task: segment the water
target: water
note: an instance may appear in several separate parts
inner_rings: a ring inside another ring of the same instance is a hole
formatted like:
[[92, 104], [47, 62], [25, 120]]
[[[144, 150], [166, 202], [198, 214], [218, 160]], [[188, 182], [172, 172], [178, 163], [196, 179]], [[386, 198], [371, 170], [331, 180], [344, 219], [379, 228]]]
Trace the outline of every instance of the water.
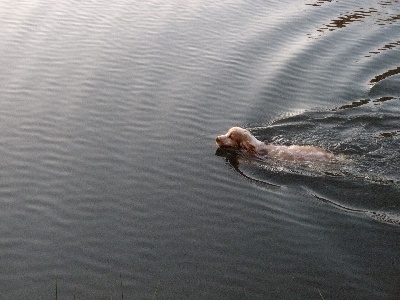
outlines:
[[[60, 299], [127, 299], [282, 299], [396, 299], [400, 296], [399, 240], [400, 94], [399, 1], [168, 1], [37, 1], [3, 1], [1, 6], [0, 59], [0, 123], [0, 200], [0, 294], [2, 299], [54, 299], [56, 283]], [[214, 137], [237, 125], [249, 128], [258, 138], [279, 144], [310, 144], [324, 147], [346, 159], [336, 166], [297, 166], [250, 160], [239, 153], [216, 153]]]

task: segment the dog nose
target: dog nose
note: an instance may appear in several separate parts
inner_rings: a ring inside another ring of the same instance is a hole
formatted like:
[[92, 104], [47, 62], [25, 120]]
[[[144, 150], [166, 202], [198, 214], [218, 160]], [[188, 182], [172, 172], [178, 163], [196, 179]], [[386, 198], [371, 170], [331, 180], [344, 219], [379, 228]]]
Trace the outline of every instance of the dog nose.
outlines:
[[221, 143], [222, 141], [222, 137], [221, 136], [217, 136], [216, 139], [215, 139], [217, 143]]
[[217, 136], [215, 140], [216, 140], [216, 144], [220, 147], [222, 145], [222, 141], [221, 136]]

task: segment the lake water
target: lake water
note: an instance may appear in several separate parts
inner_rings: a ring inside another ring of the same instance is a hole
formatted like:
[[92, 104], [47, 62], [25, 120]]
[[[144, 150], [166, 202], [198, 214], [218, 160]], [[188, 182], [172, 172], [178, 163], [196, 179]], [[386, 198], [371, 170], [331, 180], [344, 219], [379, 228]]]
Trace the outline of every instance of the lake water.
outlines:
[[[400, 299], [400, 2], [396, 0], [204, 1], [52, 1], [4, 1], [0, 7], [0, 127], [0, 299], [55, 299], [77, 299]], [[215, 136], [224, 133], [232, 126], [246, 127], [259, 139], [277, 144], [305, 144], [325, 147], [344, 159], [334, 166], [288, 164], [250, 159], [237, 152], [216, 151]]]

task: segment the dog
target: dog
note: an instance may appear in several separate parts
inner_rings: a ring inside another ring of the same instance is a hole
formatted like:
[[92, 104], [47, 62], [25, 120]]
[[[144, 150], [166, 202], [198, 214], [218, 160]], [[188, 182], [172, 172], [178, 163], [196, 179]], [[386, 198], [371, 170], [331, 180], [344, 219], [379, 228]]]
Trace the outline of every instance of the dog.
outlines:
[[326, 162], [335, 161], [336, 159], [335, 155], [320, 147], [292, 145], [290, 146], [265, 144], [256, 138], [246, 129], [239, 127], [233, 127], [224, 135], [220, 135], [216, 137], [216, 143], [219, 148], [227, 148], [237, 150], [243, 150], [251, 155], [279, 160], [290, 161], [319, 161]]

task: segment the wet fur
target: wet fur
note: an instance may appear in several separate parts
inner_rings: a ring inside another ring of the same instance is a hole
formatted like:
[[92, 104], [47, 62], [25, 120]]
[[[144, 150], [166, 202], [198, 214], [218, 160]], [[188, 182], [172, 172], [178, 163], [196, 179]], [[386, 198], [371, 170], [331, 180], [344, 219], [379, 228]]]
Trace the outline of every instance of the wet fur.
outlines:
[[333, 154], [320, 147], [292, 145], [291, 146], [273, 145], [263, 143], [254, 137], [248, 130], [238, 127], [233, 127], [224, 135], [220, 135], [216, 137], [217, 146], [221, 148], [229, 148], [237, 150], [244, 150], [252, 155], [259, 156], [281, 160], [292, 161], [333, 161], [337, 159]]

